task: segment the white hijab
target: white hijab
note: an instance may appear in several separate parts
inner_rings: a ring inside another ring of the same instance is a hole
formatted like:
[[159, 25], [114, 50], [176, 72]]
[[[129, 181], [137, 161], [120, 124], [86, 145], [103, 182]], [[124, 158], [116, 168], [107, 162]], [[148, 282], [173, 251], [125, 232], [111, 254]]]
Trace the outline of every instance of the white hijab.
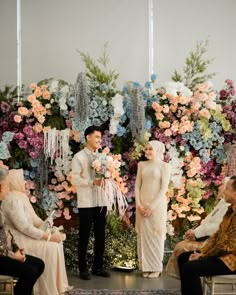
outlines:
[[25, 192], [25, 182], [23, 173], [23, 169], [13, 169], [9, 170], [9, 175], [10, 187], [11, 192], [12, 190], [20, 192]]
[[165, 149], [165, 145], [161, 142], [156, 140], [153, 140], [148, 142], [152, 147], [154, 152], [154, 159], [158, 159], [163, 160], [164, 158]]

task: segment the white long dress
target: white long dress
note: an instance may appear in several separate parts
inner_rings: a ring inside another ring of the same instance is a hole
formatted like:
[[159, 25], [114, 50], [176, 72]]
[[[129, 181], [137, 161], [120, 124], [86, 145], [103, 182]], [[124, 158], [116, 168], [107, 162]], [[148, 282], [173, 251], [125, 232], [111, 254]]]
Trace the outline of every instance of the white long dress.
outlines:
[[[135, 188], [136, 206], [136, 222], [135, 226], [138, 236], [138, 249], [139, 267], [144, 272], [161, 272], [163, 268], [162, 262], [164, 253], [164, 243], [166, 235], [167, 207], [167, 203], [166, 194], [168, 187], [170, 176], [170, 165], [160, 160], [155, 159], [144, 162], [140, 162], [138, 165], [138, 169]], [[150, 207], [152, 211], [150, 217], [143, 217], [138, 209], [138, 205], [142, 205], [144, 207]]]
[[18, 245], [25, 250], [25, 253], [34, 256], [41, 258], [45, 263], [45, 269], [41, 277], [39, 278], [34, 287], [34, 295], [57, 295], [65, 292], [68, 288], [68, 281], [65, 267], [63, 243], [48, 242], [41, 239], [44, 232], [38, 228], [43, 222], [35, 213], [29, 200], [25, 193], [11, 190], [2, 203], [2, 210], [6, 218], [6, 222]]

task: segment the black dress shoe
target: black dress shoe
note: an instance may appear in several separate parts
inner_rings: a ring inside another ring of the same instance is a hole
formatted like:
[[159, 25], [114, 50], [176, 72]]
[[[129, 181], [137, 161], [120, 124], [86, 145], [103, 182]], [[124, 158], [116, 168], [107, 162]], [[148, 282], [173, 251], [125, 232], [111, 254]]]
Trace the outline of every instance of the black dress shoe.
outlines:
[[91, 278], [91, 276], [89, 272], [87, 271], [83, 271], [85, 272], [80, 272], [79, 277], [84, 280], [90, 280]]
[[94, 275], [104, 277], [110, 277], [110, 273], [104, 269], [96, 269], [98, 270], [93, 270], [92, 273]]

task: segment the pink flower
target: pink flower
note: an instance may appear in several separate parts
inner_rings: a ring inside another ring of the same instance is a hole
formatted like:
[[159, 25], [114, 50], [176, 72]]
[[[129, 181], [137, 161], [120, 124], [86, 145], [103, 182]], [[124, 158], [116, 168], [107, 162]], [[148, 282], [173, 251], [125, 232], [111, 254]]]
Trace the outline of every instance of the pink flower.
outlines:
[[164, 133], [166, 137], [167, 136], [171, 136], [172, 135], [172, 131], [170, 129], [166, 129]]
[[210, 119], [211, 115], [209, 111], [205, 108], [201, 110], [200, 110], [199, 114], [203, 117], [208, 118], [206, 119]]
[[36, 203], [37, 201], [36, 197], [35, 196], [31, 196], [30, 199], [30, 200], [32, 203]]
[[14, 120], [16, 123], [20, 123], [22, 121], [22, 117], [18, 115], [16, 115], [14, 116]]
[[30, 87], [33, 91], [37, 86], [37, 84], [35, 83], [31, 83], [30, 86]]
[[42, 91], [43, 90], [46, 90], [47, 88], [47, 84], [46, 86], [45, 84], [41, 86]]
[[191, 215], [187, 217], [188, 220], [192, 222], [192, 221], [196, 221], [201, 220], [201, 217], [196, 215]]
[[92, 167], [93, 167], [95, 171], [99, 172], [101, 169], [101, 164], [99, 160], [97, 158], [94, 162], [93, 160]]
[[109, 154], [110, 150], [107, 146], [106, 148], [104, 148], [102, 152], [106, 155]]
[[23, 149], [26, 149], [27, 147], [27, 141], [22, 140], [18, 142], [18, 146]]

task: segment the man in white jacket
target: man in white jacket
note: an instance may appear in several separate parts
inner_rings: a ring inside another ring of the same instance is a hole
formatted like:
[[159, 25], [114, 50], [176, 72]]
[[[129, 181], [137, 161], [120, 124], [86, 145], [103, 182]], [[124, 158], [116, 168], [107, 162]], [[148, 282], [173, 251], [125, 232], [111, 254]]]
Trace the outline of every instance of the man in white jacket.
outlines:
[[94, 159], [94, 152], [101, 147], [102, 134], [100, 128], [95, 126], [90, 126], [85, 131], [86, 147], [74, 155], [72, 162], [72, 180], [77, 189], [77, 205], [79, 209], [79, 244], [78, 248], [79, 264], [80, 278], [86, 280], [90, 280], [91, 276], [88, 268], [86, 256], [88, 243], [92, 226], [93, 224], [94, 236], [94, 258], [92, 270], [92, 274], [95, 275], [105, 277], [109, 277], [110, 275], [107, 271], [103, 269], [103, 256], [105, 248], [105, 230], [107, 209], [103, 191], [101, 186], [102, 180], [100, 179], [95, 179], [94, 171], [92, 168], [92, 163]]

